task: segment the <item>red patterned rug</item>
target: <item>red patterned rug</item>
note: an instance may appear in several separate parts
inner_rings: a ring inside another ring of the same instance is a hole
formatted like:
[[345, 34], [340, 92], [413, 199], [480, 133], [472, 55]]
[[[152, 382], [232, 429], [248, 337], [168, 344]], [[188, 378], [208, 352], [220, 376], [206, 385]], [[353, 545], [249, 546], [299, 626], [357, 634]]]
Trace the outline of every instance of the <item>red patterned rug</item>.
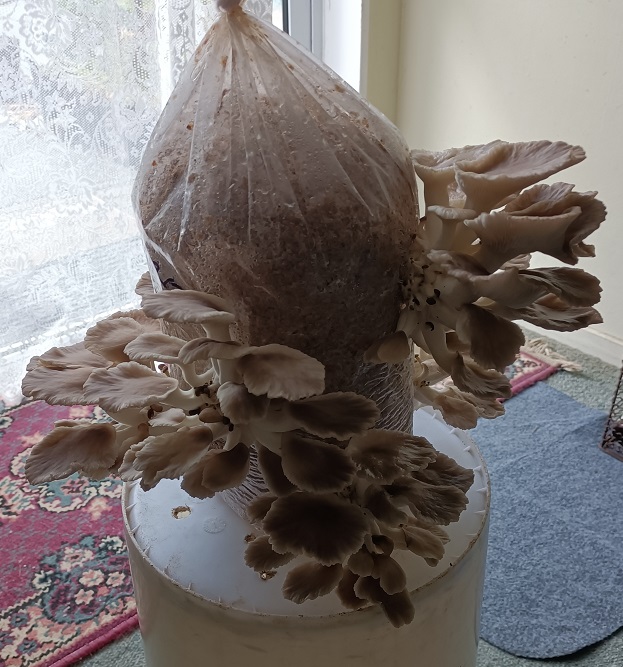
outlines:
[[[124, 544], [120, 497], [122, 483], [116, 480], [90, 481], [76, 475], [64, 481], [32, 488], [23, 476], [24, 461], [33, 445], [50, 431], [56, 420], [82, 418], [105, 420], [99, 408], [50, 406], [41, 402], [31, 402], [15, 408], [0, 410], [0, 555], [2, 566], [0, 578], [0, 667], [67, 667], [136, 627], [137, 621], [129, 567]], [[533, 348], [524, 350], [516, 362], [507, 369], [514, 394], [547, 377], [564, 365], [561, 360], [546, 356]]]
[[554, 354], [538, 341], [533, 341], [524, 347], [515, 361], [506, 369], [505, 374], [509, 378], [514, 396], [525, 389], [547, 378], [562, 368], [575, 371], [577, 367]]
[[124, 541], [120, 499], [122, 482], [108, 480], [93, 482], [76, 475], [64, 481], [33, 488], [23, 476], [24, 462], [32, 446], [46, 434], [56, 420], [83, 418], [102, 420], [101, 410], [80, 406], [72, 407], [50, 406], [39, 401], [0, 412], [0, 555], [2, 566], [0, 577], [0, 664], [4, 667], [67, 667], [138, 625]]

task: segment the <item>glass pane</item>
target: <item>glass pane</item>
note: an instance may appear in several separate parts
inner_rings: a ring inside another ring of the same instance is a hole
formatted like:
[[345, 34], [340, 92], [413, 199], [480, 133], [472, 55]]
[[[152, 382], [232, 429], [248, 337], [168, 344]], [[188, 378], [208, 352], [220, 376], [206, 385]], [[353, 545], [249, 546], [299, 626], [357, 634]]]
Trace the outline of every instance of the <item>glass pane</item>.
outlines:
[[287, 32], [287, 27], [285, 24], [286, 14], [284, 11], [284, 3], [287, 3], [287, 0], [273, 0], [272, 17], [272, 21], [274, 25], [283, 30]]

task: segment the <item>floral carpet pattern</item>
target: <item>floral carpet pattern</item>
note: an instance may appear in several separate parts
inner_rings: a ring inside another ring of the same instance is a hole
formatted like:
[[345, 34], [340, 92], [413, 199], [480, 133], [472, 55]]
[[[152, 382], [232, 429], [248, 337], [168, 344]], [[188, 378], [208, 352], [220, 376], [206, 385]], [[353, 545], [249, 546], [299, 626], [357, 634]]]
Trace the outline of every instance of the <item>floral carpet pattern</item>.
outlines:
[[76, 475], [64, 481], [33, 488], [23, 476], [23, 466], [32, 446], [51, 430], [54, 421], [62, 419], [84, 419], [104, 421], [104, 415], [98, 408], [53, 406], [38, 401], [0, 412], [0, 554], [2, 561], [0, 580], [0, 666], [5, 667], [65, 667], [137, 626], [137, 621], [128, 561], [124, 541], [120, 498], [121, 482], [117, 480], [90, 481]]
[[[65, 419], [107, 420], [100, 408], [51, 406], [41, 402], [30, 402], [7, 410], [0, 404], [0, 555], [2, 566], [0, 577], [0, 667], [67, 667], [138, 626], [128, 560], [123, 539], [123, 524], [120, 501], [122, 484], [119, 480], [92, 481], [78, 476], [36, 487], [30, 485], [23, 475], [24, 464], [32, 447], [50, 431], [55, 421]], [[533, 352], [522, 351], [520, 357], [507, 370], [514, 394], [558, 371], [559, 365]]]
[[512, 392], [513, 396], [536, 383], [545, 379], [561, 368], [561, 363], [557, 360], [544, 358], [544, 356], [534, 352], [529, 352], [523, 349], [515, 362], [506, 369], [505, 373], [511, 382]]

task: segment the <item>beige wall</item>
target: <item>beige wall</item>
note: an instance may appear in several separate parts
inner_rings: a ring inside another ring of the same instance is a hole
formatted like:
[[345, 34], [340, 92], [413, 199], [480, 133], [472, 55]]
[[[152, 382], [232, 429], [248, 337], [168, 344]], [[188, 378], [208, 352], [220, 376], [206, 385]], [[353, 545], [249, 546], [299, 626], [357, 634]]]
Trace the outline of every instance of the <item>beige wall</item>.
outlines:
[[602, 279], [604, 293], [600, 309], [606, 321], [588, 332], [563, 334], [565, 342], [618, 364], [623, 354], [623, 165], [623, 3], [619, 0], [402, 0], [400, 47], [396, 109], [396, 120], [411, 146], [432, 149], [486, 142], [496, 138], [514, 141], [548, 138], [583, 145], [589, 158], [557, 179], [574, 183], [580, 191], [598, 189], [610, 212], [603, 228], [590, 238], [597, 247], [597, 259], [585, 261], [579, 265]]
[[361, 93], [393, 122], [397, 121], [398, 81], [400, 66], [400, 51], [402, 0], [362, 0], [362, 41], [361, 64]]

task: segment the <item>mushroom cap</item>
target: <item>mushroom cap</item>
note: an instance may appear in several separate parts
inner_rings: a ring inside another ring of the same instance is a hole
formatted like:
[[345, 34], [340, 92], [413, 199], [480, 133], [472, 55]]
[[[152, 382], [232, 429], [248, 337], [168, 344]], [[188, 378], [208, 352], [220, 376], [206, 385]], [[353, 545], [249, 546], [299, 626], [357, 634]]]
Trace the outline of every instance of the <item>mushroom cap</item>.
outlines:
[[143, 273], [139, 279], [134, 290], [136, 294], [142, 297], [146, 295], [154, 294], [154, 288], [150, 272], [148, 271]]
[[114, 464], [108, 471], [119, 475], [120, 468], [123, 464], [126, 455], [131, 448], [136, 447], [149, 437], [149, 425], [146, 423], [142, 423], [135, 426], [130, 426], [118, 423], [114, 425], [117, 432], [117, 442], [116, 446], [117, 452], [117, 456]]
[[86, 398], [83, 389], [84, 385], [94, 370], [92, 367], [80, 367], [57, 370], [41, 366], [29, 371], [22, 381], [22, 393], [37, 400], [43, 400], [52, 405], [88, 405], [95, 402]]
[[439, 561], [443, 558], [445, 551], [443, 541], [430, 530], [418, 525], [408, 525], [403, 528], [406, 544], [406, 548], [414, 554], [431, 561]]
[[351, 392], [336, 392], [311, 397], [289, 403], [287, 407], [289, 413], [298, 425], [310, 433], [322, 437], [344, 440], [373, 427], [380, 417], [380, 412], [375, 402], [358, 394]]
[[249, 450], [245, 444], [239, 443], [230, 450], [220, 449], [213, 449], [204, 454], [184, 475], [181, 487], [191, 496], [202, 499], [213, 497], [216, 492], [223, 491], [239, 485], [244, 481], [249, 471]]
[[304, 554], [325, 565], [339, 564], [362, 547], [368, 524], [362, 509], [333, 494], [314, 494], [306, 492], [298, 492], [277, 499], [273, 502], [262, 523], [275, 550], [282, 553], [291, 552], [297, 554]]
[[270, 401], [266, 396], [257, 396], [250, 393], [246, 386], [230, 382], [226, 382], [218, 388], [217, 395], [221, 410], [225, 416], [231, 420], [234, 424], [249, 424], [250, 422], [263, 419], [267, 414]]
[[109, 366], [109, 361], [87, 349], [83, 341], [76, 344], [65, 347], [53, 347], [42, 355], [33, 357], [30, 361], [27, 367], [27, 371], [33, 370], [40, 367], [48, 368], [54, 370], [62, 370], [80, 368], [95, 368]]
[[[519, 279], [524, 278], [540, 282], [549, 291], [571, 306], [591, 306], [599, 302], [602, 289], [601, 288], [599, 279], [581, 269], [565, 267], [556, 267], [554, 268], [531, 269], [519, 271]], [[522, 303], [521, 306], [527, 306], [529, 303]]]
[[501, 371], [514, 362], [521, 347], [525, 342], [525, 337], [518, 325], [503, 318], [498, 317], [485, 309], [473, 304], [465, 304], [460, 310], [456, 325], [456, 331], [460, 339], [468, 343], [470, 347], [470, 356], [479, 364], [485, 368], [492, 368]]
[[569, 306], [566, 302], [551, 293], [538, 300], [535, 304], [520, 311], [516, 311], [514, 315], [543, 328], [558, 331], [572, 331], [595, 324], [599, 324], [603, 321], [598, 311], [591, 307], [581, 307]]
[[273, 570], [282, 566], [294, 559], [294, 554], [289, 553], [281, 554], [274, 551], [267, 536], [262, 536], [256, 538], [249, 543], [245, 551], [245, 564], [258, 572]]
[[528, 272], [514, 268], [507, 268], [486, 276], [478, 276], [473, 278], [471, 282], [473, 289], [481, 297], [502, 303], [513, 308], [524, 307], [533, 303], [538, 299], [547, 294], [549, 286], [546, 280], [539, 280]]
[[336, 588], [343, 576], [343, 567], [339, 564], [327, 566], [316, 563], [304, 563], [294, 568], [288, 572], [283, 585], [283, 593], [285, 598], [298, 604], [326, 595]]
[[[437, 190], [440, 186], [446, 188], [455, 182], [455, 166], [457, 162], [474, 161], [494, 153], [505, 143], [500, 140], [495, 140], [485, 145], [472, 145], [459, 148], [452, 148], [441, 151], [411, 150], [411, 158], [417, 175], [424, 183], [427, 188], [433, 187]], [[440, 202], [436, 201], [427, 203], [447, 205], [447, 200]]]
[[[522, 192], [504, 207], [504, 211], [514, 215], [527, 216], [544, 216], [557, 215], [565, 212], [575, 206], [579, 206], [583, 209], [588, 208], [595, 200], [597, 192], [587, 192], [581, 193], [573, 190], [574, 185], [562, 182], [551, 184], [538, 184]], [[605, 218], [605, 208], [600, 201], [601, 207]]]
[[202, 482], [203, 478], [203, 467], [201, 459], [200, 461], [193, 465], [183, 476], [181, 484], [181, 488], [192, 497], [199, 499], [214, 498], [215, 493], [212, 489], [205, 487]]
[[462, 391], [473, 394], [479, 397], [509, 398], [511, 394], [511, 389], [510, 382], [504, 374], [494, 370], [483, 369], [472, 361], [457, 354], [454, 359], [451, 373], [452, 379], [456, 386]]
[[197, 338], [186, 343], [180, 351], [179, 356], [183, 363], [191, 363], [200, 360], [214, 359], [225, 360], [230, 360], [237, 359], [245, 355], [252, 349], [235, 341], [219, 341], [209, 338]]
[[210, 428], [204, 425], [195, 427], [183, 427], [172, 433], [149, 437], [140, 444], [135, 450], [136, 455], [132, 466], [134, 470], [141, 472], [143, 489], [152, 488], [162, 479], [173, 479], [181, 477], [198, 462], [208, 449], [213, 440], [213, 434]]
[[479, 413], [475, 406], [454, 393], [440, 391], [435, 393], [435, 398], [431, 405], [440, 411], [445, 422], [450, 426], [463, 430], [468, 430], [476, 427], [478, 421]]
[[406, 590], [390, 595], [384, 591], [378, 579], [371, 577], [362, 577], [354, 584], [354, 592], [356, 596], [362, 599], [379, 604], [387, 617], [394, 627], [398, 628], [412, 622], [415, 614], [415, 610], [410, 597]]
[[450, 222], [463, 222], [478, 216], [477, 212], [470, 209], [467, 209], [455, 207], [447, 207], [435, 205], [427, 206], [427, 213], [432, 213], [436, 215], [442, 220]]
[[222, 491], [240, 485], [245, 479], [249, 471], [249, 448], [242, 442], [229, 450], [211, 450], [202, 458], [203, 469], [202, 486], [215, 492]]
[[358, 474], [363, 478], [378, 482], [389, 483], [409, 470], [425, 467], [435, 459], [437, 453], [430, 443], [424, 438], [397, 431], [374, 429], [352, 438], [347, 446], [346, 451], [358, 468]]
[[407, 516], [392, 500], [388, 494], [382, 488], [375, 485], [371, 485], [365, 495], [365, 506], [374, 516], [379, 521], [391, 526], [399, 525], [405, 521]]
[[296, 487], [286, 476], [283, 470], [281, 457], [266, 447], [260, 444], [256, 444], [256, 448], [258, 456], [258, 462], [266, 485], [272, 494], [281, 497], [292, 493], [296, 491]]
[[149, 317], [146, 314], [142, 309], [135, 309], [128, 311], [119, 311], [114, 313], [105, 319], [110, 320], [127, 317], [133, 319], [145, 327], [145, 332], [150, 331], [157, 332], [161, 331], [160, 322]]
[[140, 362], [141, 361], [159, 361], [165, 363], [179, 363], [179, 355], [180, 351], [187, 341], [179, 338], [167, 335], [163, 333], [145, 333], [140, 335], [126, 345], [124, 351], [129, 360]]
[[172, 427], [176, 428], [181, 426], [181, 425], [187, 418], [185, 411], [179, 408], [170, 408], [156, 413], [149, 421], [149, 426], [154, 428], [161, 427]]
[[193, 290], [176, 290], [162, 291], [156, 294], [147, 294], [143, 296], [141, 303], [144, 312], [151, 318], [160, 318], [170, 322], [179, 323], [219, 323], [228, 325], [234, 323], [235, 319], [230, 310], [228, 303], [223, 299], [217, 296]]
[[431, 151], [420, 149], [413, 149], [410, 154], [417, 174], [423, 181], [427, 175], [438, 174], [444, 174], [449, 178], [454, 178], [455, 164], [458, 162], [471, 161], [480, 159], [490, 154], [506, 143], [500, 140], [495, 140], [487, 144], [481, 145], [469, 145], [457, 148], [451, 148], [440, 151]]
[[179, 387], [177, 380], [156, 372], [136, 362], [126, 362], [109, 369], [97, 369], [91, 373], [84, 386], [85, 397], [87, 401], [98, 404], [105, 410], [115, 412], [134, 407], [144, 407], [164, 400]]
[[346, 566], [350, 571], [360, 576], [371, 576], [374, 569], [374, 559], [369, 551], [363, 546], [359, 551], [351, 555], [347, 561]]
[[374, 532], [376, 533], [366, 535], [365, 544], [371, 554], [385, 555], [389, 555], [393, 552], [395, 545], [391, 538], [384, 534]]
[[269, 494], [264, 494], [256, 497], [247, 507], [247, 515], [250, 521], [256, 523], [254, 522], [262, 521], [275, 500], [276, 500], [277, 496]]
[[438, 486], [452, 485], [457, 487], [466, 494], [472, 485], [474, 480], [474, 470], [460, 466], [455, 460], [441, 452], [438, 452], [435, 461], [431, 462], [426, 468], [415, 471], [411, 473], [411, 477], [417, 480], [430, 484]]
[[[132, 341], [147, 331], [146, 327], [135, 319], [130, 317], [116, 317], [102, 320], [86, 331], [84, 342], [86, 348], [95, 354], [116, 363], [129, 362], [129, 356], [124, 352], [124, 348]], [[158, 326], [154, 322], [152, 326]]]
[[114, 465], [117, 456], [116, 441], [117, 432], [113, 424], [88, 424], [65, 421], [34, 446], [25, 464], [25, 475], [31, 484], [41, 484], [67, 477], [78, 471], [88, 475], [92, 472], [108, 469]]
[[83, 386], [93, 370], [110, 366], [111, 362], [85, 348], [84, 341], [74, 345], [66, 347], [54, 347], [40, 356], [36, 356], [31, 359], [27, 367], [27, 373], [22, 382], [22, 393], [26, 396], [30, 396], [38, 400], [44, 400], [52, 405], [89, 405], [84, 396]]
[[459, 487], [452, 485], [435, 485], [426, 483], [407, 476], [397, 479], [395, 483], [386, 487], [386, 491], [390, 496], [401, 496], [407, 499], [409, 506], [415, 517], [436, 524], [447, 525], [458, 520], [461, 514], [466, 507], [468, 502], [466, 494]]
[[[492, 213], [483, 213], [476, 218], [465, 223], [480, 238], [481, 243], [477, 248], [475, 259], [492, 271], [496, 270], [509, 260], [518, 256], [538, 251], [570, 264], [574, 264], [578, 261], [569, 241], [570, 234], [575, 236], [573, 229], [582, 212], [581, 207], [575, 206], [560, 214], [540, 217], [512, 215], [502, 211], [496, 211]], [[576, 238], [576, 247], [579, 242]]]
[[384, 591], [391, 595], [401, 592], [406, 588], [407, 582], [406, 575], [402, 567], [389, 555], [374, 555], [374, 568], [372, 576], [378, 579], [381, 586]]
[[130, 482], [139, 480], [141, 476], [140, 472], [134, 469], [133, 465], [136, 457], [136, 450], [131, 447], [125, 452], [123, 460], [118, 468], [117, 472], [120, 478], [126, 482]]
[[336, 445], [313, 439], [303, 437], [294, 432], [284, 435], [282, 440], [281, 455], [283, 472], [290, 481], [303, 490], [321, 493], [342, 491], [351, 483], [355, 470], [355, 466], [348, 455]]
[[411, 356], [411, 345], [408, 337], [403, 330], [392, 333], [370, 346], [366, 351], [363, 358], [364, 362], [377, 364], [384, 363], [397, 364], [402, 362]]
[[456, 161], [456, 179], [459, 186], [466, 196], [466, 206], [479, 212], [490, 211], [511, 195], [583, 160], [586, 154], [580, 146], [572, 146], [563, 142], [533, 141], [514, 143], [500, 142], [491, 150], [478, 157]]
[[324, 390], [325, 368], [320, 362], [298, 350], [279, 344], [271, 344], [260, 347], [253, 348], [238, 361], [238, 368], [244, 383], [252, 394], [259, 395], [266, 395], [270, 398], [284, 398], [291, 401], [297, 400], [317, 394], [321, 394]]
[[356, 610], [368, 605], [368, 601], [358, 597], [355, 592], [354, 588], [359, 579], [358, 575], [348, 569], [344, 569], [342, 578], [337, 586], [336, 591], [338, 597], [344, 606], [349, 609]]

